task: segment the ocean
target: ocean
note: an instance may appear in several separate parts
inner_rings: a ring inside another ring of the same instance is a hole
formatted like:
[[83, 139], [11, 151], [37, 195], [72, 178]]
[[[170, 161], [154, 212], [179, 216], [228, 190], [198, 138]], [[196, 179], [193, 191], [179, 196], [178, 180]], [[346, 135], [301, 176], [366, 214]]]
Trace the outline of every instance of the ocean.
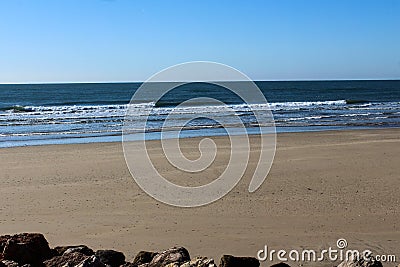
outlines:
[[[0, 147], [8, 147], [32, 145], [78, 143], [121, 141], [121, 135], [124, 118], [130, 99], [141, 83], [72, 83], [68, 84], [0, 84]], [[261, 81], [255, 82], [266, 97], [273, 114], [277, 132], [290, 132], [399, 127], [400, 123], [400, 80], [372, 81]], [[137, 106], [137, 117], [140, 121], [142, 108], [152, 108], [151, 114], [147, 122], [146, 139], [159, 139], [161, 131], [175, 131], [174, 127], [163, 129], [163, 124], [168, 114], [181, 102], [196, 97], [211, 97], [223, 102], [233, 109], [243, 122], [249, 134], [259, 133], [259, 128], [250, 109], [266, 109], [266, 106], [255, 103], [247, 104], [226, 89], [207, 83], [190, 83], [174, 89], [157, 102], [146, 99], [131, 104]], [[222, 135], [227, 134], [218, 122], [207, 118], [207, 114], [216, 113], [224, 119], [223, 111], [205, 102], [192, 106], [182, 107], [175, 112], [180, 120], [186, 119], [187, 114], [200, 113], [201, 117], [190, 122], [181, 132], [182, 137]], [[229, 126], [229, 115], [224, 122]]]

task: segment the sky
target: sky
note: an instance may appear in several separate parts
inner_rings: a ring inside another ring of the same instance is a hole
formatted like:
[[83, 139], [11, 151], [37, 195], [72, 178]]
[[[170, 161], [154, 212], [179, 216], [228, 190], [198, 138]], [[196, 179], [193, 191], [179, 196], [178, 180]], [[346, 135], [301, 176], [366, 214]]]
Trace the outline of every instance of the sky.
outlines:
[[229, 65], [241, 71], [254, 80], [321, 80], [344, 79], [400, 79], [400, 0], [254, 0], [250, 1], [226, 0], [159, 0], [8, 0], [0, 0], [0, 83], [106, 82], [144, 81], [157, 72], [172, 65], [190, 61], [213, 61]]

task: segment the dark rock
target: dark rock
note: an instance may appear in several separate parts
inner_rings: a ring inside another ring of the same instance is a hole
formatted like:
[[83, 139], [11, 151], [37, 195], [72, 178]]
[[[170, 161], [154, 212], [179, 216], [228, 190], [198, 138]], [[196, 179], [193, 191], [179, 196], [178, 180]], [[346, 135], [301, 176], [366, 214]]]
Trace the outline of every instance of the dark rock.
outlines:
[[154, 257], [158, 253], [145, 251], [140, 251], [135, 257], [132, 263], [132, 264], [136, 265], [140, 265], [146, 263], [150, 263]]
[[64, 254], [60, 256], [56, 256], [44, 262], [44, 266], [48, 267], [61, 266], [67, 265], [68, 266], [74, 266], [81, 263], [83, 261], [89, 257], [79, 252], [71, 252], [73, 253]]
[[0, 263], [4, 265], [1, 266], [12, 267], [19, 267], [18, 263], [17, 263], [13, 261], [5, 260]]
[[87, 256], [91, 256], [94, 255], [94, 251], [85, 245], [77, 245], [75, 246], [62, 246], [54, 248], [55, 251], [57, 251], [57, 255], [61, 256], [61, 255], [70, 253], [74, 252], [78, 252], [83, 254]]
[[33, 266], [42, 266], [43, 261], [50, 258], [52, 254], [48, 244], [46, 240], [42, 234], [34, 233], [22, 233], [24, 234], [19, 234], [9, 237], [4, 247], [3, 252], [3, 256], [5, 260], [11, 260], [16, 262], [21, 265], [29, 263]]
[[51, 253], [51, 257], [50, 258], [57, 256], [60, 256], [56, 250], [52, 248], [50, 249]]
[[86, 246], [78, 246], [80, 247], [75, 247], [69, 248], [62, 254], [67, 254], [77, 252], [81, 253], [87, 256], [91, 256], [94, 255], [94, 251]]
[[183, 264], [185, 262], [190, 261], [190, 257], [188, 252], [185, 248], [181, 247], [174, 247], [156, 254], [148, 265], [148, 267], [161, 267], [171, 263]]
[[344, 261], [337, 266], [340, 267], [381, 267], [383, 266], [381, 262], [376, 260], [371, 254], [363, 254], [365, 255], [360, 255], [360, 257], [355, 257], [354, 255], [349, 259]]
[[2, 235], [4, 236], [0, 236], [0, 252], [2, 252], [6, 243], [11, 237], [10, 235]]
[[269, 266], [272, 267], [289, 267], [291, 266], [283, 262], [279, 263]]
[[216, 266], [213, 259], [209, 259], [206, 257], [196, 257], [196, 258], [191, 260], [191, 261], [186, 262], [179, 266], [182, 267], [214, 267]]
[[31, 265], [30, 264], [26, 264], [20, 265], [16, 262], [14, 261], [5, 260], [5, 261], [0, 262], [0, 267], [31, 267]]
[[97, 252], [96, 250], [95, 256], [103, 263], [112, 267], [118, 267], [123, 264], [125, 263], [125, 257], [123, 253], [121, 252], [116, 251], [112, 250], [98, 250]]
[[223, 255], [220, 261], [220, 263], [219, 267], [259, 267], [260, 265], [259, 261], [255, 258], [251, 257], [236, 257], [229, 255]]
[[122, 267], [137, 267], [139, 266], [133, 263], [127, 262], [126, 262], [122, 265], [119, 266]]
[[94, 255], [92, 255], [74, 267], [107, 267], [110, 265], [106, 265], [100, 261], [100, 259]]

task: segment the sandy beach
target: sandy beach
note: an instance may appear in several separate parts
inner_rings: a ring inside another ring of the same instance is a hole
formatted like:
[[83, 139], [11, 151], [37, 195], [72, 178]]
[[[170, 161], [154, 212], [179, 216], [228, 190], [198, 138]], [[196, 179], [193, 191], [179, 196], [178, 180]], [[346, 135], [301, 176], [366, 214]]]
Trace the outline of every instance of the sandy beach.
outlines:
[[[345, 238], [351, 248], [370, 249], [377, 253], [395, 254], [400, 261], [400, 179], [400, 129], [380, 129], [376, 130], [365, 130], [287, 133], [278, 134], [276, 157], [266, 182], [254, 193], [248, 193], [247, 189], [256, 161], [257, 147], [253, 145], [254, 150], [244, 177], [236, 187], [224, 198], [212, 204], [198, 208], [176, 208], [157, 202], [139, 188], [130, 175], [123, 156], [121, 143], [101, 143], [78, 145], [56, 145], [10, 148], [0, 149], [0, 234], [10, 234], [18, 232], [42, 232], [52, 245], [85, 244], [95, 249], [112, 248], [121, 251], [130, 259], [140, 250], [151, 250], [156, 251], [178, 245], [186, 247], [193, 256], [200, 255], [212, 257], [218, 260], [222, 254], [253, 256], [266, 245], [273, 249], [293, 249], [300, 248], [317, 249], [336, 246], [336, 239]], [[229, 143], [226, 137], [213, 137], [219, 147], [217, 158], [211, 168], [204, 172], [190, 177], [182, 175], [165, 161], [158, 141], [150, 141], [149, 146], [150, 154], [159, 170], [166, 176], [178, 183], [204, 184], [210, 181], [224, 169], [229, 155]], [[197, 146], [200, 139], [194, 138], [180, 141], [190, 157], [197, 157], [199, 152], [189, 149]], [[257, 136], [252, 136], [252, 142], [256, 142]], [[269, 266], [268, 261], [261, 266]]]

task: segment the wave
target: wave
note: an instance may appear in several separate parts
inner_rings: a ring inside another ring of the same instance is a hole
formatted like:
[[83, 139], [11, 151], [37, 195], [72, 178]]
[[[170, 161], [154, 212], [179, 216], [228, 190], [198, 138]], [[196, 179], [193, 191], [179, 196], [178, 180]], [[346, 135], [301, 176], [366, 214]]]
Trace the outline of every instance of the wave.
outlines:
[[[14, 105], [0, 108], [0, 111], [11, 113], [32, 112], [58, 112], [62, 111], [69, 112], [103, 110], [117, 110], [131, 108], [144, 108], [148, 107], [157, 108], [173, 108], [180, 103], [174, 102], [141, 102], [143, 103], [125, 104], [112, 104], [90, 105], [74, 105], [30, 106]], [[319, 106], [334, 105], [346, 105], [348, 100], [335, 100], [333, 101], [315, 101], [293, 102], [276, 102], [267, 104], [256, 104], [234, 103], [224, 103], [227, 105], [234, 108], [247, 107], [261, 107], [282, 108]], [[202, 103], [194, 103], [194, 105], [181, 107], [183, 109], [201, 107], [201, 108], [214, 107], [218, 105], [212, 105], [208, 102], [204, 102]]]
[[[24, 106], [16, 105], [8, 107], [4, 107], [0, 109], [0, 125], [13, 124], [38, 125], [43, 123], [66, 124], [98, 122], [102, 122], [106, 123], [108, 119], [118, 121], [122, 121], [129, 107], [129, 111], [135, 118], [148, 114], [150, 108], [150, 120], [155, 121], [160, 120], [164, 120], [167, 115], [172, 114], [176, 116], [187, 114], [216, 114], [223, 116], [226, 114], [226, 105], [202, 105], [171, 107], [159, 107], [153, 102], [142, 102], [144, 103], [126, 104], [96, 105], [49, 106]], [[292, 102], [275, 102], [267, 104], [231, 104], [227, 105], [237, 115], [245, 117], [252, 114], [253, 111], [262, 112], [272, 111], [274, 116], [297, 117], [296, 113], [312, 112], [311, 116], [329, 115], [333, 112], [338, 112], [349, 115], [349, 111], [369, 113], [378, 110], [387, 112], [390, 114], [399, 110], [400, 102], [387, 102], [363, 104], [348, 104], [348, 100], [334, 100], [332, 101], [314, 101]]]
[[154, 102], [146, 102], [148, 103], [130, 104], [119, 104], [97, 105], [70, 105], [48, 106], [23, 106], [17, 105], [0, 108], [0, 111], [11, 113], [32, 112], [72, 112], [70, 113], [79, 112], [89, 111], [104, 110], [124, 110], [131, 106], [135, 108], [151, 107], [154, 106]]
[[[159, 108], [166, 107], [174, 107], [182, 103], [181, 101], [173, 101], [169, 100], [163, 101], [165, 100], [160, 100], [155, 103], [155, 107], [161, 107]], [[215, 105], [215, 102], [207, 101], [201, 101], [197, 100], [190, 103], [191, 106], [204, 106]], [[222, 101], [227, 105], [243, 104], [245, 102], [231, 101]]]
[[334, 100], [332, 101], [313, 101], [293, 102], [280, 102], [270, 103], [269, 105], [272, 107], [301, 107], [320, 106], [342, 106], [347, 104], [346, 101], [347, 100]]
[[[315, 105], [331, 105], [352, 104], [364, 104], [369, 103], [372, 101], [357, 99], [345, 99], [343, 100], [337, 100], [315, 101], [310, 101], [288, 102], [272, 102], [269, 104], [287, 105], [291, 106], [296, 105], [302, 105], [306, 106]], [[176, 101], [165, 101], [161, 100], [156, 102], [155, 107], [172, 107], [176, 106], [180, 104], [180, 102]], [[205, 106], [209, 104], [209, 102], [195, 102], [194, 104], [198, 106]], [[223, 102], [228, 105], [233, 105], [242, 104], [244, 103], [239, 103], [234, 101], [228, 102]]]
[[0, 111], [4, 111], [19, 112], [32, 112], [33, 110], [28, 107], [24, 106], [16, 105], [12, 106], [11, 106], [0, 108]]
[[346, 100], [346, 104], [364, 104], [369, 103], [371, 102], [367, 100], [351, 99], [346, 99], [345, 102]]

